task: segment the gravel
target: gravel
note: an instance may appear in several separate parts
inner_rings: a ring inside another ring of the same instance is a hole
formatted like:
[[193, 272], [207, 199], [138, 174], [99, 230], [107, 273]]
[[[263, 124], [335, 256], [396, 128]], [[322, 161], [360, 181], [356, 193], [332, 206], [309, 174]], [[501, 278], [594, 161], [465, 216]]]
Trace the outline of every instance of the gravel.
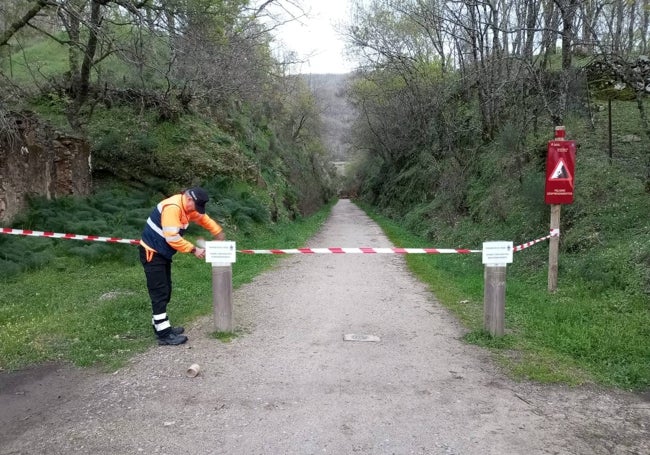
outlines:
[[[154, 453], [228, 454], [590, 454], [650, 454], [650, 401], [646, 395], [589, 387], [572, 388], [513, 381], [504, 374], [484, 349], [461, 342], [465, 330], [435, 299], [426, 286], [411, 276], [401, 255], [381, 254], [288, 255], [275, 267], [233, 293], [235, 326], [240, 335], [227, 344], [209, 337], [214, 328], [211, 316], [198, 320], [188, 328], [189, 343], [179, 347], [155, 347], [133, 358], [127, 366], [111, 374], [57, 365], [46, 365], [30, 370], [0, 376], [0, 454], [123, 454]], [[377, 225], [348, 200], [341, 200], [320, 232], [308, 244], [313, 247], [383, 247], [391, 245]], [[200, 373], [192, 378], [185, 375], [191, 364], [200, 364]]]

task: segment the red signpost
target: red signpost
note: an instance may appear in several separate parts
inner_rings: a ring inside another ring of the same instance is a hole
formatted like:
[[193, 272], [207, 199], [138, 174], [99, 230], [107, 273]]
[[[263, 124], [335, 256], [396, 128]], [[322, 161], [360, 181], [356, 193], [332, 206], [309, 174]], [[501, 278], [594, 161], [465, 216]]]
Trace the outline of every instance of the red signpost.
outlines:
[[545, 204], [569, 204], [573, 202], [575, 160], [576, 142], [571, 140], [557, 139], [557, 135], [558, 131], [556, 129], [556, 140], [549, 141], [546, 168]]
[[[551, 232], [559, 232], [560, 224], [560, 212], [561, 204], [572, 204], [574, 195], [574, 178], [576, 145], [575, 141], [565, 139], [565, 131], [564, 126], [556, 126], [554, 140], [549, 141], [546, 168], [545, 203], [551, 205]], [[557, 281], [559, 246], [559, 236], [552, 236], [549, 243], [549, 259], [548, 290], [554, 292], [557, 288]]]

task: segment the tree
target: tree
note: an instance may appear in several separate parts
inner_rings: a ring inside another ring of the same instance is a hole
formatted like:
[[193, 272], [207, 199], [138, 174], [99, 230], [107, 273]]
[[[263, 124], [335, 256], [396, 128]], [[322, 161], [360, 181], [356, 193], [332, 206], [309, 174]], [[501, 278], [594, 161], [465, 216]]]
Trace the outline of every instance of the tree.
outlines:
[[[360, 114], [355, 131], [358, 142], [368, 146], [370, 154], [382, 159], [376, 191], [385, 190], [406, 175], [417, 175], [423, 159], [431, 157], [438, 166], [452, 166], [456, 171], [470, 167], [479, 143], [493, 141], [508, 130], [509, 153], [516, 157], [527, 134], [534, 130], [545, 112], [546, 123], [562, 124], [571, 99], [581, 96], [573, 89], [576, 75], [573, 65], [573, 57], [580, 20], [597, 21], [599, 9], [596, 5], [585, 5], [576, 0], [555, 0], [514, 2], [503, 0], [445, 2], [417, 0], [405, 1], [377, 0], [357, 4], [354, 25], [348, 29], [349, 42], [366, 66], [352, 94]], [[561, 44], [561, 63], [555, 58], [558, 40]], [[425, 199], [433, 194], [418, 187], [415, 191], [423, 191]], [[463, 202], [457, 198], [456, 208], [462, 210]]]
[[[159, 106], [162, 119], [175, 116], [173, 104], [177, 101], [187, 111], [191, 102], [227, 106], [233, 98], [257, 102], [265, 96], [266, 79], [275, 71], [275, 63], [270, 54], [268, 32], [257, 19], [274, 0], [268, 1], [252, 9], [247, 0], [35, 0], [22, 6], [27, 8], [2, 33], [0, 43], [19, 38], [27, 26], [68, 47], [68, 71], [65, 78], [48, 80], [49, 89], [58, 92], [67, 102], [66, 112], [72, 129], [81, 130], [97, 101], [111, 102], [117, 96], [141, 97], [143, 106]], [[110, 66], [118, 60], [131, 69], [122, 80], [112, 79]], [[132, 84], [130, 91], [115, 88], [125, 82]], [[62, 27], [66, 33], [62, 34], [51, 31]]]

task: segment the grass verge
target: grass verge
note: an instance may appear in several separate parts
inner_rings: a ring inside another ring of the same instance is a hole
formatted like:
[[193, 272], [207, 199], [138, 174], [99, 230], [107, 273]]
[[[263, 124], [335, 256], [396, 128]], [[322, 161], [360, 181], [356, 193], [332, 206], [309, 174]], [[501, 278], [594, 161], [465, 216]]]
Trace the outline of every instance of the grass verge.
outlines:
[[[633, 295], [612, 289], [605, 292], [584, 281], [563, 279], [560, 271], [558, 292], [552, 293], [547, 292], [547, 266], [536, 261], [525, 261], [522, 255], [539, 253], [524, 250], [515, 254], [514, 262], [509, 267], [506, 288], [506, 336], [494, 338], [483, 330], [483, 267], [480, 254], [470, 255], [407, 255], [407, 263], [418, 278], [427, 284], [440, 302], [454, 313], [468, 330], [464, 341], [489, 348], [498, 361], [513, 377], [548, 383], [560, 383], [575, 385], [591, 383], [630, 390], [643, 390], [650, 387], [650, 307], [646, 294]], [[410, 233], [393, 221], [376, 213], [364, 205], [364, 210], [377, 222], [395, 245], [403, 247], [448, 247], [445, 245], [433, 245]], [[560, 258], [561, 271], [563, 260], [570, 268], [572, 257]], [[531, 247], [547, 251], [545, 242]]]
[[[44, 268], [19, 274], [1, 282], [0, 292], [0, 369], [9, 371], [48, 361], [70, 362], [79, 366], [104, 366], [107, 370], [119, 367], [131, 356], [146, 349], [155, 343], [150, 322], [151, 310], [141, 265], [135, 260], [94, 261], [90, 264], [81, 257], [63, 256]], [[177, 254], [174, 259], [173, 268], [174, 294], [169, 308], [173, 313], [173, 323], [179, 325], [187, 323], [212, 311], [212, 283], [210, 265], [189, 255]], [[329, 214], [332, 203], [313, 216], [290, 223], [256, 227], [248, 232], [246, 237], [229, 236], [229, 240], [236, 240], [239, 249], [253, 248], [263, 249], [280, 245], [300, 246], [317, 231]], [[276, 263], [280, 258], [274, 255], [238, 255], [233, 268], [233, 287], [237, 288]], [[137, 248], [133, 247], [132, 257], [137, 258]], [[76, 242], [73, 240], [59, 240], [63, 242]]]

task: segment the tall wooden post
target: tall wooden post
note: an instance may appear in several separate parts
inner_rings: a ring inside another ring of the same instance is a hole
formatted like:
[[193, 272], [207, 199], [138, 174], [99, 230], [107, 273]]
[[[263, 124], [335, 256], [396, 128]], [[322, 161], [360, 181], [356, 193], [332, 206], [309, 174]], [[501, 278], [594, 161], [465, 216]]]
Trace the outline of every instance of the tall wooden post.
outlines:
[[212, 275], [213, 283], [212, 287], [213, 293], [213, 309], [216, 332], [233, 332], [232, 309], [232, 269], [231, 264], [213, 264], [212, 269]]
[[574, 180], [576, 157], [576, 140], [567, 140], [565, 136], [566, 132], [564, 126], [558, 125], [555, 129], [555, 138], [548, 143], [548, 150], [546, 168], [545, 203], [551, 206], [551, 235], [549, 245], [548, 291], [553, 292], [557, 291], [558, 275], [559, 241], [561, 204], [572, 204], [574, 197]]
[[[559, 239], [558, 235], [552, 235], [549, 241], [549, 258], [548, 281], [548, 292], [554, 292], [557, 290], [558, 274]], [[560, 224], [560, 220], [561, 204], [551, 204], [551, 219], [550, 226], [551, 232], [559, 232]]]
[[611, 166], [613, 158], [612, 129], [612, 102], [611, 97], [608, 101], [608, 138], [609, 160]]

